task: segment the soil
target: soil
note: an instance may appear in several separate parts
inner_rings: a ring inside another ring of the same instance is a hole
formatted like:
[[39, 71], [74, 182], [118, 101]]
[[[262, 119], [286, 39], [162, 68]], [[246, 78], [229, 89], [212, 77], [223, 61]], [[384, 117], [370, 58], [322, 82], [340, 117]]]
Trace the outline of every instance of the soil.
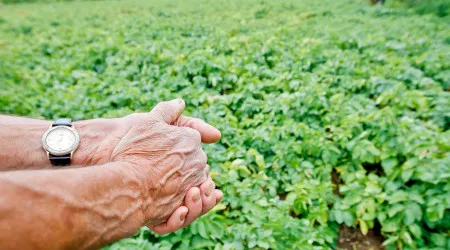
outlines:
[[[358, 228], [352, 228], [345, 225], [341, 225], [339, 230], [338, 247], [339, 250], [385, 250], [382, 244], [385, 239], [380, 232], [380, 225], [377, 223], [375, 223], [374, 228], [368, 231], [367, 235], [363, 235]], [[331, 180], [334, 185], [334, 189], [333, 190], [334, 194], [342, 198], [343, 196], [339, 191], [339, 185], [342, 183], [339, 175], [335, 169], [331, 174]]]
[[359, 229], [353, 228], [343, 225], [340, 228], [338, 243], [338, 249], [341, 250], [383, 250], [385, 249], [382, 245], [384, 238], [381, 236], [376, 227], [368, 232], [366, 236], [362, 234]]
[[339, 184], [341, 184], [341, 180], [339, 175], [335, 169], [334, 168], [331, 174], [331, 182], [334, 184], [333, 189], [333, 193], [341, 198], [343, 198], [343, 196], [339, 191]]

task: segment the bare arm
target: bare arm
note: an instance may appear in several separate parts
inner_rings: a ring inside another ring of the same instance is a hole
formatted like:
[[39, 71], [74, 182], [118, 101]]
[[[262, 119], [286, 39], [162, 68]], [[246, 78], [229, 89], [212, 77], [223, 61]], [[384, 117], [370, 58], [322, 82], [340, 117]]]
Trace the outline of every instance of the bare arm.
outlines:
[[[104, 165], [100, 167], [56, 170], [0, 172], [0, 193], [4, 194], [0, 199], [0, 230], [9, 232], [0, 236], [0, 244], [8, 249], [39, 248], [96, 248], [113, 241], [131, 235], [144, 223], [157, 233], [162, 234], [171, 232], [188, 225], [197, 218], [212, 209], [223, 196], [222, 192], [215, 190], [215, 184], [208, 176], [205, 153], [201, 150], [200, 142], [211, 143], [217, 141], [220, 137], [219, 131], [201, 120], [183, 116], [184, 104], [183, 100], [173, 100], [169, 102], [160, 103], [151, 113], [141, 113], [114, 119], [99, 119], [77, 122], [75, 124], [82, 140], [73, 160], [74, 164], [87, 165]], [[52, 122], [18, 117], [0, 116], [0, 145], [3, 149], [0, 153], [0, 170], [32, 169], [50, 165], [40, 144], [42, 135]], [[136, 223], [140, 219], [136, 206], [141, 206], [144, 222]], [[142, 189], [139, 200], [135, 200], [137, 189]], [[137, 184], [139, 177], [143, 184], [140, 188]], [[135, 205], [143, 201], [145, 205]], [[21, 167], [21, 161], [25, 167]]]
[[[0, 115], [0, 155], [0, 171], [8, 170], [29, 169], [40, 169], [52, 167], [42, 146], [41, 141], [42, 136], [52, 123], [51, 121], [42, 120], [19, 117]], [[80, 144], [73, 156], [72, 165], [84, 166], [105, 163], [109, 161], [108, 152], [97, 152], [102, 148], [107, 148], [103, 143], [109, 143], [115, 139], [110, 136], [115, 134], [118, 129], [117, 119], [95, 119], [73, 122], [80, 136]], [[109, 140], [104, 139], [109, 138]]]
[[[144, 199], [142, 195], [142, 182], [133, 169], [129, 164], [116, 162], [118, 163], [109, 163], [100, 167], [56, 170], [18, 171], [0, 173], [0, 232], [0, 245], [6, 249], [89, 249], [98, 248], [116, 240], [133, 235], [146, 222], [143, 209]], [[159, 202], [154, 200], [149, 202]]]
[[[52, 121], [33, 119], [20, 117], [0, 115], [0, 171], [26, 169], [36, 169], [53, 168], [41, 143], [41, 139], [46, 130], [50, 127]], [[75, 128], [80, 136], [80, 144], [72, 156], [72, 166], [78, 166], [99, 165], [107, 163], [111, 161], [112, 154], [118, 144], [131, 128], [141, 122], [150, 115], [146, 113], [136, 113], [125, 117], [109, 119], [96, 119], [77, 121], [73, 123]], [[180, 116], [173, 124], [180, 127], [189, 127], [200, 132], [202, 138], [202, 142], [209, 143], [217, 141], [220, 137], [220, 131], [199, 119], [184, 116]], [[157, 140], [153, 143], [157, 143], [158, 138], [152, 138]]]

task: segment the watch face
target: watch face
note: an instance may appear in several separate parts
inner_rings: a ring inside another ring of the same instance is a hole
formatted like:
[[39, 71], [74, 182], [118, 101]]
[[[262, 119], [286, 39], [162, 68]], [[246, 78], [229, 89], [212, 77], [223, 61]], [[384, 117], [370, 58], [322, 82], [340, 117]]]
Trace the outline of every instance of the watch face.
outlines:
[[47, 147], [46, 147], [49, 152], [53, 154], [66, 154], [72, 152], [76, 147], [78, 142], [76, 132], [66, 126], [59, 126], [50, 130], [45, 138], [45, 143]]

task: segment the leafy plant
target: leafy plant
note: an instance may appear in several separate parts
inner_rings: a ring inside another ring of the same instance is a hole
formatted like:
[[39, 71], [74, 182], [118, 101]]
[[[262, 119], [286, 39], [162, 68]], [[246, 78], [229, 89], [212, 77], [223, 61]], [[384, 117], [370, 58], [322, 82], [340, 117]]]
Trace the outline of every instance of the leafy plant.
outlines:
[[[223, 137], [219, 143], [205, 146], [213, 178], [225, 194], [223, 202], [213, 211], [183, 230], [159, 237], [144, 228], [134, 237], [112, 244], [109, 249], [139, 248], [144, 249], [336, 249], [339, 224], [355, 227], [366, 233], [379, 223], [387, 249], [450, 249], [450, 105], [450, 48], [447, 18], [433, 15], [421, 16], [403, 9], [368, 5], [365, 1], [339, 0], [311, 1], [262, 1], [258, 0], [232, 1], [135, 1], [43, 3], [4, 5], [0, 9], [0, 112], [50, 119], [63, 115], [78, 119], [121, 116], [138, 111], [148, 111], [159, 101], [179, 97], [184, 97], [190, 115], [202, 118], [221, 129]], [[332, 173], [340, 180], [332, 184]]]

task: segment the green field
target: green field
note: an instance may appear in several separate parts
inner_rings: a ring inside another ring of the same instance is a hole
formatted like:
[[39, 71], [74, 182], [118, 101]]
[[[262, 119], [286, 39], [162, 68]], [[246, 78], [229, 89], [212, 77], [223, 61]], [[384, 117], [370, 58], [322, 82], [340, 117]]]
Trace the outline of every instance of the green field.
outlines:
[[212, 211], [182, 231], [159, 237], [144, 228], [135, 237], [111, 244], [110, 249], [196, 249], [337, 249], [339, 230], [345, 226], [357, 228], [364, 234], [376, 231], [382, 235], [387, 249], [450, 249], [450, 17], [421, 13], [396, 5], [372, 6], [361, 0], [291, 0], [281, 1], [259, 0], [141, 0], [14, 4], [0, 5], [0, 113], [14, 114], [51, 119], [61, 115], [81, 119], [122, 116], [138, 111], [147, 111], [160, 101], [181, 97], [186, 101], [188, 114], [202, 118], [219, 128], [223, 136], [218, 144], [205, 146], [214, 179], [225, 195], [223, 202]]

